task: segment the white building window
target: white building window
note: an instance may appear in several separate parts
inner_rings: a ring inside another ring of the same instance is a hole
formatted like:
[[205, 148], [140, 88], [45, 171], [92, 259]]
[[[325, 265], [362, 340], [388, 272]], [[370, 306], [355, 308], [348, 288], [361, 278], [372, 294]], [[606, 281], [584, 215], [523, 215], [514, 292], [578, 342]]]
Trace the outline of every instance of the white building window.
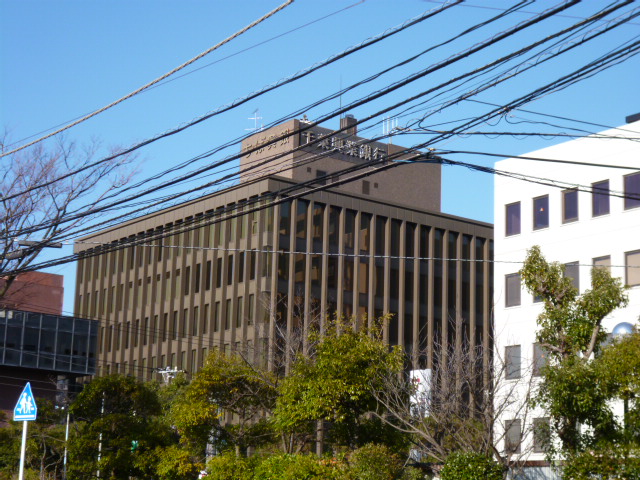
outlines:
[[534, 453], [546, 453], [550, 445], [550, 419], [545, 417], [543, 418], [535, 418], [533, 421], [533, 449]]
[[564, 265], [565, 268], [564, 273], [565, 277], [572, 279], [572, 285], [580, 292], [579, 273], [579, 262], [571, 262]]
[[505, 378], [508, 380], [521, 378], [521, 345], [513, 345], [505, 347]]
[[533, 199], [533, 229], [535, 230], [547, 228], [549, 227], [549, 199], [548, 195], [538, 197]]
[[608, 214], [610, 213], [609, 192], [609, 180], [606, 180], [598, 182], [592, 184], [592, 216], [594, 217]]
[[630, 252], [625, 253], [626, 285], [633, 286], [640, 285], [640, 250], [636, 251]]
[[520, 453], [521, 449], [521, 439], [522, 435], [521, 420], [519, 419], [514, 419], [505, 421], [505, 453]]
[[640, 172], [624, 176], [624, 209], [630, 209], [640, 207]]
[[603, 256], [601, 257], [597, 257], [593, 259], [593, 267], [596, 268], [606, 268], [610, 273], [611, 269], [611, 257], [609, 256]]
[[505, 307], [519, 306], [521, 303], [521, 283], [520, 274], [516, 273], [512, 274], [506, 275], [505, 280]]
[[579, 216], [578, 211], [578, 189], [570, 189], [562, 192], [563, 208], [563, 214], [562, 219], [563, 223], [568, 223], [577, 221]]
[[521, 233], [521, 213], [520, 202], [516, 202], [511, 204], [506, 205], [506, 236], [516, 235]]

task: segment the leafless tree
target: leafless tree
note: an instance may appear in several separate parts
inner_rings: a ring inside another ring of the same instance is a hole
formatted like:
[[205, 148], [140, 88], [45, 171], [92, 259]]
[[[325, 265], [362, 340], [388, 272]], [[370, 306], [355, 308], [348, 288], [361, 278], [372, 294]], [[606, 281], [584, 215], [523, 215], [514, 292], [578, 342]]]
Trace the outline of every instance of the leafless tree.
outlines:
[[[527, 452], [523, 451], [524, 443], [509, 445], [506, 428], [499, 423], [505, 418], [519, 418], [524, 426], [530, 424], [525, 420], [531, 416], [529, 401], [535, 390], [530, 372], [524, 372], [516, 379], [506, 379], [508, 365], [503, 358], [499, 358], [494, 354], [490, 376], [491, 380], [487, 386], [486, 373], [481, 366], [482, 347], [472, 345], [466, 340], [461, 346], [435, 344], [434, 349], [439, 360], [434, 362], [434, 368], [414, 371], [398, 376], [390, 376], [384, 379], [383, 386], [374, 392], [379, 403], [384, 406], [384, 414], [376, 415], [382, 420], [410, 436], [415, 446], [415, 450], [424, 461], [442, 463], [450, 453], [457, 451], [480, 452], [496, 459], [511, 471], [517, 470]], [[525, 436], [527, 432], [522, 432], [521, 438]]]
[[[5, 158], [0, 163], [0, 275], [4, 280], [0, 286], [0, 300], [16, 278], [15, 272], [28, 267], [33, 264], [44, 248], [62, 240], [80, 226], [95, 220], [92, 210], [108, 195], [125, 185], [133, 175], [131, 165], [135, 158], [131, 155], [123, 155], [104, 162], [95, 162], [97, 157], [103, 150], [95, 139], [83, 147], [61, 137], [46, 145], [40, 144]], [[28, 239], [36, 241], [26, 248], [18, 248], [17, 242]], [[80, 169], [80, 173], [64, 177], [68, 172]], [[7, 145], [5, 134], [4, 142], [0, 141], [0, 151]], [[116, 149], [108, 149], [108, 155], [116, 154]]]

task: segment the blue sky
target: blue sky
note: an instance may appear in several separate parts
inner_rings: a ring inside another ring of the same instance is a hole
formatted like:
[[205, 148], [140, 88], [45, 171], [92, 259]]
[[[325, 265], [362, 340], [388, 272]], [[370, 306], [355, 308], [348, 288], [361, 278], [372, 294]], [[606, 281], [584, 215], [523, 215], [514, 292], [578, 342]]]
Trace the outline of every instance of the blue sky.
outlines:
[[[15, 143], [106, 105], [200, 53], [283, 2], [268, 0], [221, 1], [115, 0], [16, 1], [0, 0], [0, 121]], [[129, 145], [171, 128], [279, 80], [437, 6], [440, 2], [409, 0], [297, 0], [278, 14], [180, 73], [189, 74], [148, 91], [66, 132], [67, 138], [81, 143], [97, 137], [106, 145]], [[305, 78], [254, 100], [176, 136], [139, 150], [137, 179], [142, 179], [244, 134], [253, 124], [248, 119], [257, 108], [266, 124], [445, 39], [515, 4], [507, 1], [469, 1]], [[623, 125], [625, 116], [640, 112], [638, 93], [640, 60], [635, 57], [565, 90], [542, 98], [525, 107], [531, 110], [614, 126]], [[452, 68], [424, 78], [377, 101], [356, 108], [352, 113], [360, 118], [509, 52], [570, 24], [608, 5], [608, 1], [590, 0], [478, 54], [471, 55]], [[530, 91], [639, 35], [640, 19], [627, 24], [589, 44], [481, 94], [477, 99], [501, 104]], [[493, 177], [455, 167], [443, 168], [443, 211], [489, 222], [493, 221]], [[559, 2], [541, 1], [429, 54], [369, 85], [343, 95], [343, 105], [420, 69], [444, 59]], [[436, 147], [517, 155], [566, 140], [562, 138], [470, 136], [448, 139]], [[429, 112], [425, 125], [435, 129], [448, 128], [440, 124], [485, 113], [488, 107], [466, 101], [438, 113], [439, 99], [432, 99], [427, 109], [399, 119], [398, 125]], [[512, 111], [511, 117], [475, 128], [484, 131], [563, 131], [570, 122], [555, 121], [560, 127], [515, 122], [550, 119]], [[65, 310], [71, 311], [75, 265], [52, 270], [65, 275]], [[420, 134], [395, 136], [394, 143], [410, 146], [424, 140]], [[336, 100], [307, 112], [312, 119], [340, 106]], [[451, 157], [490, 166], [496, 159], [475, 155]], [[235, 145], [216, 156], [214, 160], [239, 151]], [[377, 125], [362, 135], [371, 136], [382, 132]], [[337, 118], [323, 125], [336, 129]]]

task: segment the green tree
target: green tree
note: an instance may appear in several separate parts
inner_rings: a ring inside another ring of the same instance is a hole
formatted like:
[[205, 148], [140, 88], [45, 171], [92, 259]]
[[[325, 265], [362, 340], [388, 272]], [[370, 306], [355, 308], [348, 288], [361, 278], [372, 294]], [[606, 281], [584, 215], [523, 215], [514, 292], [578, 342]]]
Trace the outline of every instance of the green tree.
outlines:
[[131, 377], [115, 375], [96, 378], [83, 389], [71, 406], [71, 412], [75, 419], [75, 434], [70, 438], [68, 475], [69, 479], [85, 479], [94, 477], [99, 469], [101, 478], [126, 479], [132, 476], [140, 478], [154, 478], [157, 458], [156, 449], [169, 445], [172, 441], [171, 432], [161, 416], [162, 412], [157, 390]]
[[272, 440], [273, 436], [265, 416], [273, 409], [277, 393], [275, 377], [271, 374], [248, 364], [242, 357], [234, 355], [228, 356], [213, 350], [190, 384], [177, 396], [171, 409], [170, 418], [181, 436], [181, 443], [194, 453], [203, 454], [207, 443], [215, 445], [219, 448], [236, 447], [238, 454], [250, 446], [256, 446]]
[[295, 361], [288, 376], [284, 378], [279, 389], [280, 394], [274, 413], [274, 423], [280, 431], [289, 432], [307, 429], [320, 419], [331, 422], [332, 426], [330, 439], [337, 445], [354, 447], [373, 441], [397, 441], [399, 435], [395, 430], [388, 427], [377, 419], [371, 419], [365, 414], [382, 410], [373, 393], [381, 387], [379, 379], [402, 372], [404, 356], [398, 346], [390, 350], [381, 335], [381, 321], [371, 328], [362, 327], [357, 330], [353, 324], [336, 321], [322, 334], [312, 332], [309, 344], [316, 345], [314, 350], [308, 354], [300, 354]]
[[[571, 279], [564, 276], [564, 267], [557, 263], [550, 263], [545, 260], [537, 246], [529, 251], [521, 273], [526, 289], [544, 300], [544, 309], [538, 318], [537, 340], [547, 352], [547, 365], [542, 371], [542, 378], [536, 403], [546, 409], [552, 421], [551, 431], [560, 441], [560, 454], [565, 460], [565, 478], [579, 479], [602, 473], [607, 478], [637, 478], [632, 476], [623, 476], [623, 469], [637, 456], [639, 444], [636, 397], [640, 372], [640, 343], [636, 334], [605, 347], [606, 333], [602, 328], [602, 320], [616, 309], [628, 305], [627, 295], [620, 279], [611, 277], [607, 269], [594, 268], [591, 273], [591, 289], [580, 295], [571, 283]], [[629, 410], [621, 423], [614, 414], [612, 405], [623, 400]], [[619, 461], [627, 457], [629, 462]]]
[[[60, 476], [63, 468], [63, 460], [65, 428], [64, 421], [66, 411], [56, 408], [50, 400], [43, 398], [37, 398], [36, 402], [38, 406], [38, 415], [36, 420], [29, 422], [25, 463], [25, 469], [26, 475], [36, 476], [43, 480], [49, 478], [56, 478]], [[11, 421], [4, 428], [0, 428], [0, 479], [5, 476], [9, 478], [17, 473], [19, 463], [22, 428], [22, 422], [15, 422]]]

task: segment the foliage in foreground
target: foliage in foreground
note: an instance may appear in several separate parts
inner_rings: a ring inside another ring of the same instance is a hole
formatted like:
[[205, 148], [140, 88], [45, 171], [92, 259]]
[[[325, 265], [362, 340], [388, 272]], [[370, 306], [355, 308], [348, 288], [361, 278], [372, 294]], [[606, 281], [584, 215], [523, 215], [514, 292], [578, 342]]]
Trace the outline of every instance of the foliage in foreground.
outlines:
[[294, 364], [289, 375], [282, 380], [274, 414], [274, 423], [280, 431], [289, 432], [303, 429], [320, 420], [333, 422], [332, 439], [334, 444], [354, 448], [370, 442], [384, 443], [390, 440], [395, 442], [397, 435], [378, 421], [373, 422], [365, 414], [381, 409], [372, 391], [383, 387], [376, 384], [378, 380], [403, 370], [403, 355], [398, 347], [390, 351], [387, 344], [381, 338], [380, 325], [369, 328], [363, 326], [358, 329], [351, 323], [337, 322], [330, 326], [317, 343], [313, 354], [299, 355]]
[[387, 447], [383, 445], [369, 444], [352, 452], [349, 456], [338, 459], [332, 458], [319, 458], [313, 455], [280, 453], [263, 457], [239, 457], [229, 453], [213, 458], [207, 464], [208, 480], [373, 480], [418, 480], [425, 477], [420, 470], [411, 467], [403, 468], [403, 461]]
[[[547, 411], [551, 419], [551, 432], [559, 448], [550, 454], [564, 461], [564, 478], [570, 480], [593, 478], [613, 479], [639, 478], [637, 465], [640, 448], [640, 380], [640, 334], [636, 332], [621, 339], [615, 339], [611, 345], [606, 344], [607, 335], [602, 326], [603, 319], [616, 309], [628, 305], [626, 290], [620, 279], [612, 277], [607, 269], [599, 268], [591, 269], [591, 289], [580, 295], [570, 279], [564, 275], [564, 265], [546, 262], [538, 246], [529, 251], [521, 273], [526, 288], [544, 301], [544, 310], [538, 318], [537, 340], [546, 351], [547, 365], [542, 370], [542, 378], [536, 403]], [[613, 406], [624, 403], [626, 412], [622, 418], [614, 414]]]
[[447, 459], [443, 468], [440, 473], [441, 480], [502, 480], [504, 476], [503, 467], [493, 459], [483, 454], [471, 452], [458, 452], [450, 455]]

